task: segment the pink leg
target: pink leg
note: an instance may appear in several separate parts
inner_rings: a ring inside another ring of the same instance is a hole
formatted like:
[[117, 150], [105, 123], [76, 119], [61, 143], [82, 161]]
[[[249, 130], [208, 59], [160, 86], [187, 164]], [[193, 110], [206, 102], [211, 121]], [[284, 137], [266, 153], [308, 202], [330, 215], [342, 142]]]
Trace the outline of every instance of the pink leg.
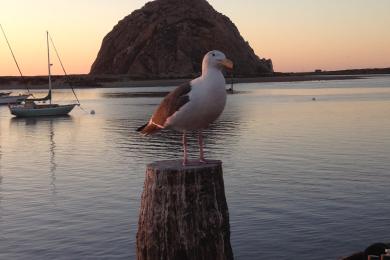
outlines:
[[199, 160], [201, 163], [205, 163], [206, 162], [204, 154], [204, 143], [203, 139], [202, 130], [199, 130], [198, 137], [199, 148], [200, 154]]
[[183, 161], [183, 166], [186, 166], [188, 163], [188, 159], [187, 144], [186, 132], [184, 130], [183, 135], [183, 140], [182, 138], [183, 144], [183, 150], [184, 154]]

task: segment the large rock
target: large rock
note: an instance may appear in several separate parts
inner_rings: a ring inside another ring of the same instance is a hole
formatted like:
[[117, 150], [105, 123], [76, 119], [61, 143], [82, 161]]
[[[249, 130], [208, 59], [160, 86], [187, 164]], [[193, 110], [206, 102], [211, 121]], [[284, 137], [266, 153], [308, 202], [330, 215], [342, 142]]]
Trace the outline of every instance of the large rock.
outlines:
[[236, 26], [231, 22], [229, 18], [218, 12], [205, 0], [157, 0], [148, 3], [142, 8], [134, 12], [120, 21], [104, 39], [100, 50], [91, 70], [90, 74], [124, 74], [137, 78], [152, 78], [193, 77], [201, 72], [201, 61], [205, 53], [211, 50], [217, 49], [222, 51], [236, 63], [235, 74], [242, 76], [255, 76], [273, 72], [271, 60], [260, 59], [240, 34]]

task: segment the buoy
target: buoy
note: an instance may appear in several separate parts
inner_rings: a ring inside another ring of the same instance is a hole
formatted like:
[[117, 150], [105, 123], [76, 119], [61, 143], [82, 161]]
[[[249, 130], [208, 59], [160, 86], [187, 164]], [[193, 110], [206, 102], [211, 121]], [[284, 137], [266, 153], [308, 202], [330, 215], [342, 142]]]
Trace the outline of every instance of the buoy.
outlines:
[[313, 96], [312, 101], [316, 101], [316, 98], [314, 97]]

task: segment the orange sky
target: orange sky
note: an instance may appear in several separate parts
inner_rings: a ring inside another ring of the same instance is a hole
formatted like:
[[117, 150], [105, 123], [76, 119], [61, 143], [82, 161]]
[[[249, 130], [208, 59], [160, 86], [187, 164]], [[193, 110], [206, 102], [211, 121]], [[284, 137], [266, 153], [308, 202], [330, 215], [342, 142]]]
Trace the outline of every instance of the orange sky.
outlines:
[[[317, 69], [333, 70], [340, 69], [376, 67], [390, 67], [390, 32], [388, 28], [390, 23], [390, 0], [239, 0], [210, 0], [209, 2], [219, 11], [229, 16], [259, 56], [273, 59], [275, 71], [311, 71]], [[1, 0], [0, 21], [6, 31], [24, 75], [45, 75], [47, 68], [45, 38], [45, 29], [50, 31], [69, 73], [76, 74], [88, 73], [91, 65], [96, 56], [103, 38], [119, 20], [134, 10], [144, 5], [145, 0], [69, 0], [65, 1], [55, 0]], [[0, 36], [0, 75], [19, 75], [4, 40]], [[60, 67], [54, 62], [53, 72], [61, 74]]]

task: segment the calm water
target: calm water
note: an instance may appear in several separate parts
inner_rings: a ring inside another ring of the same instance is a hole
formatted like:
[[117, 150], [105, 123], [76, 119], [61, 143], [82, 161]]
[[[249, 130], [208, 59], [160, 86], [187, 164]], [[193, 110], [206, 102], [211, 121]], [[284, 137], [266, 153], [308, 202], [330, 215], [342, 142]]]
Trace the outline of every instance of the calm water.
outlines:
[[[229, 96], [227, 109], [219, 122], [207, 134], [207, 151], [210, 158], [223, 160], [227, 198], [230, 212], [233, 250], [237, 259], [334, 259], [362, 249], [374, 242], [389, 241], [390, 217], [390, 77], [383, 76], [368, 79], [324, 82], [245, 84], [237, 86], [243, 93]], [[70, 117], [50, 119], [12, 119], [6, 107], [0, 107], [0, 259], [134, 259], [139, 204], [143, 185], [145, 164], [155, 160], [176, 158], [181, 156], [180, 136], [171, 132], [152, 138], [142, 138], [133, 130], [149, 117], [161, 98], [115, 98], [111, 93], [139, 91], [160, 91], [159, 87], [148, 89], [108, 89], [79, 91], [84, 109], [97, 111], [94, 117], [77, 108]], [[55, 98], [60, 101], [72, 100], [69, 93], [60, 91]], [[192, 138], [193, 154], [197, 153], [195, 139]]]

